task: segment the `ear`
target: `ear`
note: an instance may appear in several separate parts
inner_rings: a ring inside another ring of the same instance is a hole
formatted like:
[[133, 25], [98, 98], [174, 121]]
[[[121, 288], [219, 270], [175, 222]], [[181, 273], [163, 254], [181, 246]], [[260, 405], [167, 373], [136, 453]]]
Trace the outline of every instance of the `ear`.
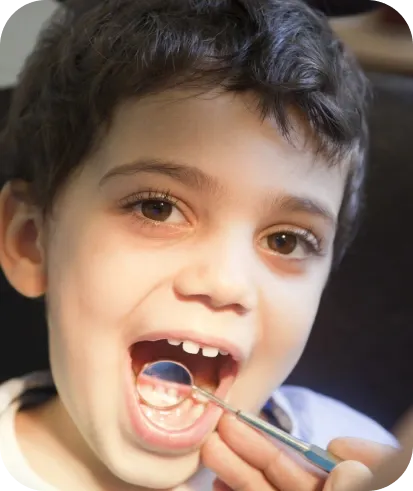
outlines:
[[24, 296], [34, 298], [42, 296], [45, 292], [46, 286], [46, 271], [45, 256], [43, 244], [44, 229], [41, 211], [31, 202], [28, 182], [14, 181], [6, 184], [0, 192], [0, 265], [7, 279], [16, 290]]

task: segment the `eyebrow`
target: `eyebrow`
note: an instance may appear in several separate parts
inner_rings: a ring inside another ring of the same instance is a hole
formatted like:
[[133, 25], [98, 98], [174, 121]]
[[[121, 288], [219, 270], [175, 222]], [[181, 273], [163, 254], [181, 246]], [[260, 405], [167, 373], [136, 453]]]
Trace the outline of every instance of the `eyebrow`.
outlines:
[[103, 176], [99, 183], [99, 187], [103, 185], [109, 180], [115, 177], [135, 175], [141, 173], [151, 173], [164, 175], [180, 182], [198, 191], [207, 190], [214, 194], [222, 193], [222, 188], [217, 179], [207, 174], [198, 168], [177, 162], [157, 159], [143, 159], [133, 162], [124, 164], [112, 169]]
[[[215, 195], [223, 194], [223, 187], [216, 178], [207, 174], [203, 171], [196, 167], [174, 161], [152, 158], [148, 159], [142, 159], [132, 162], [120, 165], [108, 171], [99, 181], [99, 186], [103, 186], [108, 181], [117, 177], [135, 175], [141, 173], [149, 173], [166, 176], [180, 182], [193, 189], [200, 192], [206, 190]], [[294, 213], [304, 213], [317, 216], [329, 222], [333, 228], [337, 228], [337, 218], [333, 212], [326, 206], [313, 198], [293, 195], [284, 195], [275, 197], [271, 195], [268, 200], [269, 208]]]
[[279, 196], [271, 200], [271, 208], [274, 207], [280, 210], [293, 213], [303, 213], [318, 216], [328, 222], [335, 230], [337, 226], [337, 216], [326, 206], [313, 198], [289, 195], [282, 196]]

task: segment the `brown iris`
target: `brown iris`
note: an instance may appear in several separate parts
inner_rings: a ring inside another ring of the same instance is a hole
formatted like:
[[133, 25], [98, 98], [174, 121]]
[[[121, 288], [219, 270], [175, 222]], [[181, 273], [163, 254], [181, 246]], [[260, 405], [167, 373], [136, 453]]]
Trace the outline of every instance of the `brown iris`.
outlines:
[[141, 205], [142, 215], [149, 219], [153, 221], [162, 222], [168, 219], [171, 214], [173, 209], [173, 205], [169, 202], [155, 199], [152, 199], [143, 201]]
[[296, 248], [298, 244], [298, 238], [294, 234], [286, 233], [277, 233], [269, 236], [267, 240], [268, 242], [268, 247], [275, 252], [285, 255], [291, 254]]

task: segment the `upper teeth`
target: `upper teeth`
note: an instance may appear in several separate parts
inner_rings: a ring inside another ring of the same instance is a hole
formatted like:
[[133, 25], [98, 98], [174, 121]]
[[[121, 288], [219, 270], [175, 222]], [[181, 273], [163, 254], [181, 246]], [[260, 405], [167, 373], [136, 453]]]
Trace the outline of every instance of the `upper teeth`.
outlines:
[[182, 344], [182, 349], [186, 352], [192, 354], [198, 354], [201, 349], [203, 356], [212, 358], [218, 356], [219, 352], [223, 355], [227, 355], [228, 353], [224, 351], [218, 349], [218, 348], [205, 346], [201, 348], [200, 345], [191, 341], [179, 341], [171, 339], [167, 339], [168, 343], [174, 346], [178, 346]]

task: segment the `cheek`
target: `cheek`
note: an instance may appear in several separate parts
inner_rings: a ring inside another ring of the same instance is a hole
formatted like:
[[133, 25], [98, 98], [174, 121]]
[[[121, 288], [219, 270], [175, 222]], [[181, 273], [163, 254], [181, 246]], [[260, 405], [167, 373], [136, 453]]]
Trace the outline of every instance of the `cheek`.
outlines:
[[[260, 311], [260, 335], [252, 358], [242, 378], [242, 382], [239, 386], [239, 403], [248, 405], [247, 409], [257, 411], [265, 402], [271, 392], [282, 384], [294, 368], [302, 353], [307, 341], [318, 309], [319, 301], [325, 281], [325, 275], [319, 274], [295, 281], [282, 281], [278, 278], [272, 281], [272, 295], [263, 299]], [[245, 390], [248, 386], [248, 397], [250, 402], [245, 401]], [[248, 406], [254, 404], [253, 408]]]
[[282, 282], [277, 280], [272, 298], [267, 298], [264, 314], [263, 348], [271, 359], [282, 359], [286, 365], [295, 364], [303, 349], [308, 339], [318, 308], [325, 281], [326, 274], [319, 270], [316, 275], [310, 272], [307, 276]]
[[284, 285], [272, 301], [267, 303], [265, 336], [268, 346], [276, 346], [277, 351], [282, 344], [285, 349], [288, 345], [292, 347], [305, 343], [309, 334], [317, 312], [322, 291], [322, 284], [313, 284], [309, 281], [305, 281], [306, 284], [294, 285]]
[[162, 262], [163, 255], [154, 254], [153, 250], [143, 248], [136, 244], [127, 244], [122, 235], [115, 232], [109, 233], [102, 227], [95, 226], [89, 228], [86, 233], [78, 233], [75, 239], [63, 230], [56, 234], [50, 248], [48, 274], [49, 301], [59, 312], [75, 315], [76, 311], [98, 318], [104, 318], [108, 324], [124, 319], [138, 306], [140, 301], [168, 275], [168, 264], [171, 269], [172, 261]]
[[175, 261], [166, 261], [167, 254], [155, 254], [151, 250], [126, 243], [124, 235], [110, 233], [96, 222], [93, 226], [85, 227], [74, 235], [70, 231], [73, 227], [61, 228], [55, 232], [49, 249], [48, 280], [48, 291], [47, 295], [50, 332], [50, 351], [56, 366], [69, 373], [92, 373], [97, 370], [103, 373], [113, 372], [113, 367], [118, 367], [125, 362], [125, 327], [136, 317], [135, 313], [145, 298], [172, 274], [170, 270]]

